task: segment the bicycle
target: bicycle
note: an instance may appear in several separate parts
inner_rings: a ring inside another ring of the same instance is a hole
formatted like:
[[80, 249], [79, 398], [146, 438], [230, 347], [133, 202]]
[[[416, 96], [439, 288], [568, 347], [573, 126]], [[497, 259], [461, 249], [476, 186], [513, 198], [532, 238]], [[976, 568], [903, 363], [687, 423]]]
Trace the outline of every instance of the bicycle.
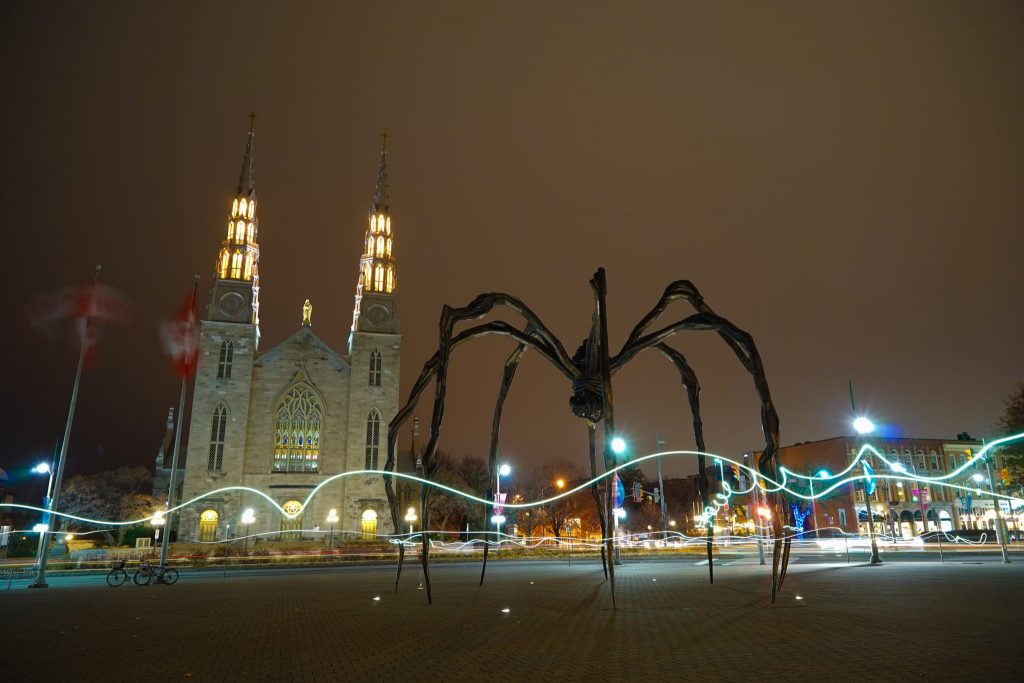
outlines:
[[106, 576], [106, 581], [110, 587], [118, 587], [122, 585], [127, 581], [128, 577], [127, 573], [124, 568], [125, 566], [125, 561], [121, 560], [112, 562], [112, 567]]
[[160, 565], [154, 566], [142, 560], [139, 567], [133, 575], [133, 583], [139, 586], [154, 583], [163, 583], [169, 585], [173, 585], [178, 579], [178, 573], [175, 569]]

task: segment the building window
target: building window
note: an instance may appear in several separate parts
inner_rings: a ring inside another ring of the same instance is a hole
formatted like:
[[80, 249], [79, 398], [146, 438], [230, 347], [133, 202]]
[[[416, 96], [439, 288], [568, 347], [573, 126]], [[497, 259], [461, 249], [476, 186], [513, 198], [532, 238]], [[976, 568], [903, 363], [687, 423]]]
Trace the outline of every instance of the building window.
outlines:
[[838, 511], [839, 523], [841, 528], [845, 530], [847, 522], [846, 513], [845, 509], [840, 508]]
[[380, 351], [375, 349], [370, 353], [369, 372], [369, 386], [373, 386], [377, 387], [381, 386], [382, 368], [382, 355]]
[[241, 279], [242, 267], [242, 255], [240, 251], [236, 251], [232, 256], [230, 278], [233, 279]]
[[223, 467], [223, 458], [225, 443], [225, 438], [227, 415], [227, 410], [224, 404], [218, 404], [213, 413], [209, 451], [208, 470], [221, 470]]
[[216, 535], [219, 517], [218, 513], [214, 510], [210, 509], [201, 513], [199, 531], [199, 542], [212, 542], [216, 540]]
[[322, 424], [323, 409], [320, 399], [311, 388], [300, 383], [288, 391], [282, 398], [276, 412], [273, 471], [278, 472], [318, 472], [319, 447]]
[[280, 536], [281, 540], [301, 540], [301, 533], [304, 514], [301, 514], [302, 504], [296, 500], [290, 500], [282, 506], [286, 514], [282, 518], [280, 528], [281, 532]]
[[377, 514], [373, 509], [368, 509], [363, 512], [361, 516], [361, 526], [362, 538], [365, 540], [372, 540], [376, 538], [377, 528]]
[[231, 377], [231, 373], [233, 360], [233, 342], [227, 341], [221, 343], [217, 377], [226, 379]]
[[366, 431], [365, 469], [377, 469], [379, 462], [379, 452], [380, 430], [381, 419], [378, 411], [374, 408], [370, 413], [367, 420]]

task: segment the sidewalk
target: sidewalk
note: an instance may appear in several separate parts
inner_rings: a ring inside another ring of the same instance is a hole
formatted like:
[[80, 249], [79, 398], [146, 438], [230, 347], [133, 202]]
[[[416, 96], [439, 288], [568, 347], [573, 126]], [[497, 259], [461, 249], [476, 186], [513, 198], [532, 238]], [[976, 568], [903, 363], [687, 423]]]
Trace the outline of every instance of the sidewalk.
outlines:
[[913, 679], [1011, 681], [1021, 679], [1024, 599], [1024, 565], [963, 561], [945, 564], [908, 562], [874, 567], [845, 564], [793, 565], [776, 605], [768, 603], [769, 574], [756, 564], [717, 567], [715, 586], [708, 585], [707, 568], [662, 562], [633, 562], [617, 568], [619, 609], [614, 610], [599, 564], [543, 562], [493, 563], [483, 587], [479, 587], [479, 566], [433, 566], [434, 606], [427, 606], [417, 564], [407, 565], [398, 594], [393, 593], [393, 569], [373, 567], [221, 578], [215, 575], [183, 573], [177, 586], [107, 588], [99, 576], [95, 584], [0, 592], [7, 680], [312, 681], [529, 680], [533, 681], [818, 680], [866, 682]]

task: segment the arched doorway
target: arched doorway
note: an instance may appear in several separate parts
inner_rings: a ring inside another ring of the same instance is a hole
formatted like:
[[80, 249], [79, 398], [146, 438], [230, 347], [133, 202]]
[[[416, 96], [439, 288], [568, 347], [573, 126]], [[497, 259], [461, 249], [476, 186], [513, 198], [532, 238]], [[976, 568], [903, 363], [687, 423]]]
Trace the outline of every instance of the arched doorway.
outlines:
[[910, 539], [914, 537], [913, 514], [907, 510], [902, 510], [899, 515], [901, 535], [905, 538]]
[[214, 509], [209, 509], [201, 513], [199, 528], [199, 542], [212, 542], [216, 540], [217, 529], [219, 518], [219, 514]]
[[281, 532], [280, 536], [281, 540], [292, 541], [296, 541], [301, 539], [301, 533], [303, 517], [302, 510], [302, 504], [296, 500], [291, 500], [284, 503], [282, 507], [286, 514], [282, 516], [280, 528]]
[[938, 514], [939, 518], [940, 527], [942, 531], [947, 532], [952, 531], [953, 527], [950, 513], [945, 510], [940, 510]]
[[926, 515], [928, 529], [936, 531], [939, 529], [939, 516], [937, 512], [934, 508], [929, 508]]
[[361, 516], [361, 524], [362, 538], [365, 540], [372, 540], [376, 538], [377, 528], [377, 512], [371, 509], [366, 509]]

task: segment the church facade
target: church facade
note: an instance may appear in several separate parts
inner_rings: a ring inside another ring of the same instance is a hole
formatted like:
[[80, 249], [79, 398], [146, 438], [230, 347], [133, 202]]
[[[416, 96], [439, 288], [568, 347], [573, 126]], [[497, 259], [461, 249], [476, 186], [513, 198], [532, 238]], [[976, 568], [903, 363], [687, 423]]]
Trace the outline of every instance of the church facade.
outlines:
[[[260, 348], [258, 202], [253, 173], [254, 131], [250, 128], [241, 173], [217, 259], [208, 304], [202, 320], [182, 501], [215, 492], [180, 512], [178, 540], [212, 542], [247, 534], [267, 534], [266, 539], [296, 540], [313, 528], [360, 532], [365, 539], [393, 532], [381, 476], [357, 475], [329, 481], [304, 508], [305, 500], [318, 485], [344, 472], [385, 466], [387, 425], [398, 410], [401, 338], [399, 333], [394, 235], [388, 199], [387, 146], [382, 144], [380, 165], [360, 260], [351, 329], [345, 355], [334, 351], [313, 332], [309, 301], [303, 308], [302, 322], [288, 338], [271, 349]], [[259, 490], [296, 517], [282, 514], [263, 497], [250, 492], [217, 491], [233, 485]]]

